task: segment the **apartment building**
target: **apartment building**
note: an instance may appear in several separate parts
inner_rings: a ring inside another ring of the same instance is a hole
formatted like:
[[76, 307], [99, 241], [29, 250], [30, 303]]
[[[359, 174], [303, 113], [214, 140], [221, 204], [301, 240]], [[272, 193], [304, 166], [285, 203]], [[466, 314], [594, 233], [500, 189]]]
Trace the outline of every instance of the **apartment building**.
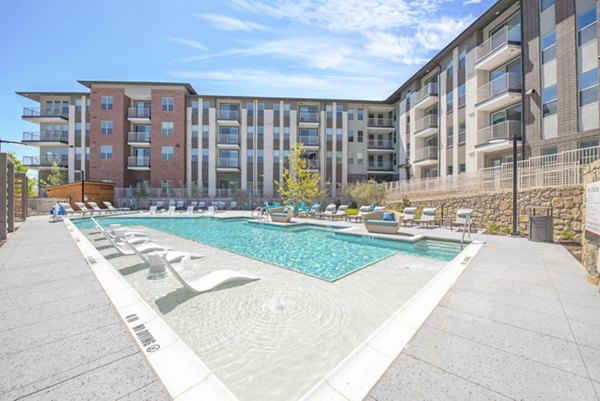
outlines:
[[39, 170], [42, 179], [54, 161], [68, 172], [69, 181], [79, 180], [83, 171], [86, 179], [115, 181], [117, 188], [132, 188], [144, 183], [167, 194], [175, 188], [186, 188], [203, 197], [227, 197], [240, 189], [252, 197], [276, 197], [274, 182], [282, 176], [290, 149], [297, 142], [303, 143], [309, 167], [321, 173], [323, 187], [329, 187], [334, 197], [350, 182], [371, 177], [383, 181], [457, 175], [512, 161], [512, 137], [519, 136], [519, 158], [553, 154], [567, 150], [600, 146], [600, 109], [598, 103], [598, 76], [597, 5], [595, 0], [500, 0], [383, 102], [356, 100], [209, 96], [198, 94], [189, 83], [78, 81], [88, 89], [82, 92], [18, 93], [40, 104], [37, 108], [24, 108], [23, 119], [39, 125], [39, 132], [24, 132], [22, 142], [40, 147], [39, 156], [25, 158], [24, 163]]

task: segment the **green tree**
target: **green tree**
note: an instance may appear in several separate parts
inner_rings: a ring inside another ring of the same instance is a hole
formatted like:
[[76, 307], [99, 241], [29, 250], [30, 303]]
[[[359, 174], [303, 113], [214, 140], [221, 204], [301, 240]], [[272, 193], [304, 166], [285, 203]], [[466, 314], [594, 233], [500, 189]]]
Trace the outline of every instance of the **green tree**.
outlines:
[[[23, 164], [21, 160], [19, 160], [14, 152], [8, 152], [8, 156], [13, 162], [15, 168], [15, 172], [20, 173], [28, 173], [28, 168]], [[28, 177], [28, 197], [32, 198], [37, 196], [37, 179], [34, 177]]]
[[360, 181], [349, 185], [347, 189], [347, 194], [360, 205], [369, 205], [372, 203], [381, 203], [385, 198], [387, 192], [385, 186], [377, 182], [373, 179], [362, 181]]
[[41, 188], [46, 189], [53, 186], [61, 185], [66, 184], [68, 180], [66, 171], [58, 166], [57, 162], [53, 162], [51, 168], [50, 173], [46, 180], [40, 180], [40, 184]]
[[309, 203], [320, 197], [323, 193], [320, 188], [321, 177], [319, 173], [315, 172], [309, 170], [308, 162], [304, 156], [304, 149], [303, 144], [297, 143], [291, 149], [289, 155], [289, 168], [285, 168], [280, 181], [275, 180], [275, 184], [283, 202], [288, 203], [297, 204], [301, 202]]

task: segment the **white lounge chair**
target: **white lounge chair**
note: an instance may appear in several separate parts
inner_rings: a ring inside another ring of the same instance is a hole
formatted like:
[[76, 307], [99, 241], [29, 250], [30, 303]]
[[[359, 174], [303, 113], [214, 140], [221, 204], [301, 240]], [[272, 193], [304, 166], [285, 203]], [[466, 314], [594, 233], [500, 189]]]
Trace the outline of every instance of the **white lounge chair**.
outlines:
[[105, 236], [106, 238], [120, 254], [125, 255], [133, 255], [137, 252], [141, 253], [154, 252], [161, 252], [165, 253], [170, 250], [154, 242], [150, 242], [146, 241], [142, 243], [138, 243], [134, 244], [126, 240], [122, 242], [114, 239], [110, 236], [108, 232], [101, 227], [99, 227], [101, 231]]
[[88, 212], [93, 215], [93, 211], [89, 210], [85, 205], [83, 202], [75, 202], [75, 204], [80, 210], [83, 216], [84, 215], [88, 213]]
[[340, 205], [340, 206], [335, 214], [332, 216], [331, 217], [332, 221], [334, 219], [339, 219], [343, 220], [345, 218], [346, 214], [346, 209], [350, 208], [349, 207], [349, 205]]
[[334, 216], [336, 209], [336, 205], [334, 204], [329, 204], [323, 213], [319, 213], [315, 216], [320, 219], [327, 218], [334, 218], [331, 216]]
[[158, 210], [162, 209], [163, 205], [163, 201], [158, 201], [156, 202], [156, 206], [155, 210], [159, 209]]
[[404, 217], [403, 221], [405, 226], [407, 222], [411, 222], [411, 228], [415, 221], [415, 217], [417, 208], [415, 207], [405, 207], [403, 211]]
[[200, 209], [204, 209], [205, 205], [206, 207], [206, 202], [204, 201], [199, 201], [198, 204], [198, 208]]
[[191, 292], [200, 293], [211, 291], [227, 283], [234, 282], [245, 282], [259, 280], [259, 277], [250, 274], [246, 272], [227, 270], [215, 270], [200, 278], [188, 282], [182, 277], [174, 266], [161, 255], [154, 253], [147, 256], [154, 263], [158, 262], [158, 258], [163, 260], [164, 265], [183, 286]]
[[80, 213], [83, 214], [82, 212], [74, 210], [70, 205], [69, 203], [61, 202], [57, 203], [65, 210], [65, 213], [70, 214], [72, 215], [76, 213]]
[[214, 216], [216, 212], [216, 207], [212, 205], [210, 206], [209, 206], [207, 210], [207, 214], [211, 216]]
[[176, 251], [169, 251], [165, 252], [159, 251], [153, 253], [161, 256], [160, 262], [153, 258], [149, 257], [152, 253], [147, 253], [141, 252], [134, 246], [129, 246], [141, 260], [149, 266], [149, 272], [148, 279], [155, 279], [165, 277], [166, 273], [164, 260], [170, 263], [182, 262], [182, 266], [177, 266], [174, 268], [186, 267], [190, 260], [200, 258], [203, 256], [191, 253]]
[[107, 201], [103, 201], [103, 203], [107, 208], [109, 210], [113, 212], [130, 211], [130, 208], [115, 208], [112, 204], [112, 203]]
[[176, 207], [174, 206], [169, 206], [168, 210], [167, 210], [166, 214], [171, 215], [173, 215], [175, 213]]
[[384, 211], [385, 211], [385, 206], [376, 206], [373, 210], [373, 212]]
[[176, 208], [177, 209], [183, 209], [185, 206], [185, 202], [181, 200], [179, 201], [177, 201]]
[[457, 209], [456, 213], [456, 217], [454, 221], [450, 223], [450, 227], [451, 231], [455, 225], [457, 229], [464, 229], [466, 225], [469, 232], [469, 236], [470, 238], [471, 222], [473, 211], [473, 209]]
[[190, 215], [193, 214], [194, 210], [194, 206], [190, 205], [189, 207], [188, 205], [186, 212], [184, 213]]
[[122, 242], [126, 240], [133, 244], [139, 244], [144, 243], [157, 242], [154, 240], [150, 240], [147, 234], [136, 231], [128, 231], [125, 227], [119, 228], [111, 228], [111, 232], [107, 231], [101, 226], [97, 220], [92, 217], [91, 219], [92, 221], [100, 231], [100, 232], [109, 237], [117, 242]]
[[104, 213], [108, 213], [109, 212], [108, 209], [104, 209], [104, 210], [100, 208], [97, 204], [98, 203], [92, 202], [88, 202], [88, 204], [93, 210], [94, 211], [98, 212], [98, 214]]
[[237, 209], [237, 203], [236, 201], [232, 201], [231, 203], [230, 201], [230, 209], [233, 210]]
[[419, 225], [423, 225], [423, 224], [427, 225], [428, 229], [430, 224], [437, 224], [438, 222], [437, 218], [436, 217], [436, 208], [424, 208], [422, 212], [421, 217], [419, 220], [415, 220], [416, 223], [419, 223]]

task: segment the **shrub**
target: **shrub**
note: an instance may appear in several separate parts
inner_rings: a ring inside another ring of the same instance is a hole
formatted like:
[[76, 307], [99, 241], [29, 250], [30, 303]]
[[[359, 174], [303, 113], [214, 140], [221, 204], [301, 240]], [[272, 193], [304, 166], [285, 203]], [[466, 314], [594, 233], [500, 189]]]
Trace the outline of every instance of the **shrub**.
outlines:
[[494, 222], [488, 224], [487, 231], [490, 233], [495, 233], [498, 229], [499, 228], [497, 224]]
[[574, 235], [573, 233], [569, 231], [564, 230], [560, 232], [560, 238], [566, 241], [573, 241], [574, 239]]
[[502, 232], [507, 235], [511, 233], [512, 231], [512, 230], [511, 226], [505, 226], [502, 228]]
[[359, 211], [359, 209], [355, 208], [349, 208], [344, 212], [348, 215], [358, 215]]

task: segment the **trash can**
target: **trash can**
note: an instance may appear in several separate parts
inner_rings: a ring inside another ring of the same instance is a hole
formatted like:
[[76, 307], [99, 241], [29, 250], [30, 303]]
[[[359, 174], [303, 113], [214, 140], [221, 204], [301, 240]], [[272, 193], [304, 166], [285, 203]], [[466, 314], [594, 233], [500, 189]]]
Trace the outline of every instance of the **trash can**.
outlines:
[[554, 229], [553, 226], [552, 207], [547, 207], [536, 206], [534, 207], [529, 207], [530, 212], [529, 217], [529, 234], [528, 238], [530, 241], [541, 242], [553, 242], [553, 233]]

